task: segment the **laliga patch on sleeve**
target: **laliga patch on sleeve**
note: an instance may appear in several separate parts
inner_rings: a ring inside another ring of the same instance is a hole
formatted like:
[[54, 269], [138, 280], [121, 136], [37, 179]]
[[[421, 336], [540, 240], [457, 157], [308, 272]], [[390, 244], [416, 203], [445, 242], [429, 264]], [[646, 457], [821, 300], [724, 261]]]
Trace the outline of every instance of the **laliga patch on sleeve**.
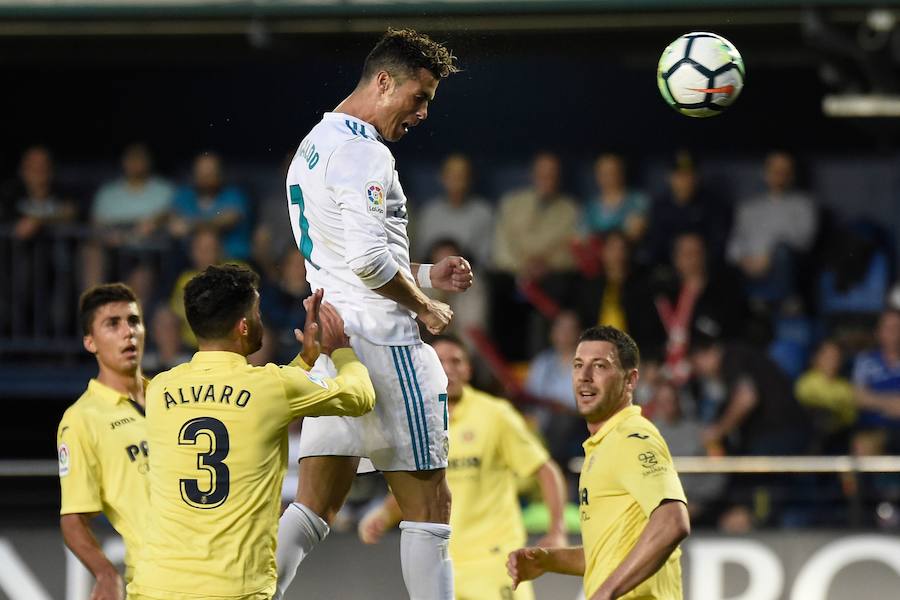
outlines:
[[70, 453], [67, 444], [63, 443], [59, 445], [58, 450], [59, 476], [61, 477], [66, 476], [69, 472]]
[[385, 216], [385, 197], [384, 186], [380, 183], [376, 181], [371, 181], [365, 184], [365, 190], [367, 201], [367, 208], [368, 212], [382, 216]]
[[311, 382], [327, 390], [328, 386], [327, 384], [321, 376], [306, 372], [306, 375]]

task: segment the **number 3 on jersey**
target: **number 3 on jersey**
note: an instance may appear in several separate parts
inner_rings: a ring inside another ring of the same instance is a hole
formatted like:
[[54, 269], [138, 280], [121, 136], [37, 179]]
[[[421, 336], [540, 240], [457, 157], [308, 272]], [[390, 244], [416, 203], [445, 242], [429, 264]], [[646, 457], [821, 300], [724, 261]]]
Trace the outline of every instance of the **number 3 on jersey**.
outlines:
[[300, 186], [295, 184], [289, 187], [290, 199], [291, 204], [299, 206], [299, 216], [298, 223], [301, 234], [299, 248], [303, 256], [315, 269], [320, 269], [311, 259], [311, 255], [313, 248], [313, 242], [309, 235], [309, 223], [304, 213], [305, 209], [304, 199], [302, 190]]
[[223, 461], [229, 453], [229, 435], [225, 424], [213, 417], [199, 417], [186, 422], [179, 433], [178, 445], [197, 445], [199, 437], [204, 436], [209, 440], [209, 451], [197, 453], [197, 469], [208, 473], [209, 484], [201, 488], [199, 479], [180, 479], [180, 488], [183, 501], [194, 508], [206, 509], [215, 508], [222, 505], [228, 497], [230, 485], [230, 471]]

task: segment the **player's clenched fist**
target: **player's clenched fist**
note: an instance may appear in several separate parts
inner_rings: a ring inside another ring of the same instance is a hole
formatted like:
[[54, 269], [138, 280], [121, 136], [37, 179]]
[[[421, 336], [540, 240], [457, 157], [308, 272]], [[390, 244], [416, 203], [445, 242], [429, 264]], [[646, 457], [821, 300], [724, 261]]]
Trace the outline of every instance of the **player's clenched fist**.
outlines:
[[519, 583], [535, 579], [545, 573], [546, 569], [543, 563], [544, 559], [547, 555], [546, 549], [535, 547], [528, 547], [519, 549], [510, 553], [508, 557], [507, 566], [507, 571], [513, 582], [513, 589], [515, 590]]
[[104, 575], [98, 576], [96, 583], [91, 593], [90, 600], [124, 600], [125, 596], [123, 579], [116, 573], [109, 575]]
[[452, 318], [453, 313], [449, 305], [436, 300], [431, 299], [427, 302], [425, 310], [416, 315], [427, 328], [429, 332], [435, 335], [440, 334], [449, 324]]
[[430, 273], [431, 283], [434, 288], [452, 292], [461, 292], [471, 287], [474, 281], [474, 275], [471, 266], [467, 260], [458, 256], [448, 256], [432, 266]]

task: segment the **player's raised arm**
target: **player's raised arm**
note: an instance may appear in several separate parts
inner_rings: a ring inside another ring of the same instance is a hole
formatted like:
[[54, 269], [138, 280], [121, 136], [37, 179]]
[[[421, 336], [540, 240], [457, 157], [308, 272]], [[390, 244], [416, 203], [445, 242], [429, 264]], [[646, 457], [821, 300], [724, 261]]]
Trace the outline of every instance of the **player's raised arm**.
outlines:
[[[332, 155], [326, 178], [335, 192], [336, 199], [341, 211], [347, 265], [366, 287], [412, 311], [432, 333], [437, 334], [446, 328], [453, 316], [448, 305], [429, 298], [404, 272], [389, 250], [386, 226], [387, 210], [384, 192], [393, 182], [392, 159], [388, 151], [370, 144], [352, 143], [343, 146]], [[372, 152], [384, 154], [380, 160], [372, 160]], [[359, 169], [361, 165], [368, 168], [363, 172]]]
[[339, 374], [333, 378], [321, 378], [311, 374], [301, 365], [284, 367], [279, 370], [284, 386], [292, 417], [336, 415], [343, 416], [358, 416], [373, 410], [375, 399], [375, 392], [366, 367], [361, 363], [350, 346], [349, 339], [344, 332], [343, 321], [333, 306], [327, 303], [317, 304], [322, 297], [319, 292], [311, 306], [317, 309], [308, 313], [306, 330], [308, 334], [312, 331], [310, 320], [318, 313], [319, 323], [315, 330], [320, 332], [319, 350], [331, 357]]

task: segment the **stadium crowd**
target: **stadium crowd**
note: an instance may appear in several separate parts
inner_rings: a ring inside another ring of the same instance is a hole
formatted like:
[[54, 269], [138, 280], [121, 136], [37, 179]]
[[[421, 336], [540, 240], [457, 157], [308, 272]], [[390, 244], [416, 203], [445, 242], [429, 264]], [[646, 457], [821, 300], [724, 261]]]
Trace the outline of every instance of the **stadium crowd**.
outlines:
[[[624, 156], [603, 153], [594, 162], [595, 195], [583, 198], [569, 196], [561, 158], [546, 152], [532, 158], [529, 185], [490, 200], [474, 193], [473, 163], [461, 153], [446, 157], [440, 171], [441, 195], [421, 204], [413, 197], [413, 259], [431, 263], [453, 254], [468, 256], [478, 276], [468, 293], [446, 298], [456, 313], [450, 330], [466, 341], [476, 358], [476, 384], [511, 398], [542, 434], [554, 460], [565, 466], [581, 455], [586, 429], [576, 413], [569, 369], [580, 329], [599, 323], [612, 324], [633, 336], [642, 351], [641, 379], [636, 399], [666, 438], [674, 455], [897, 454], [900, 450], [900, 296], [891, 292], [896, 251], [888, 233], [874, 223], [848, 222], [831, 214], [795, 185], [797, 168], [794, 157], [779, 150], [760, 162], [766, 193], [755, 197], [730, 198], [704, 184], [701, 167], [687, 151], [677, 154], [669, 164], [667, 189], [654, 196], [629, 183]], [[256, 364], [289, 361], [297, 351], [293, 330], [305, 321], [302, 300], [309, 295], [303, 259], [295, 248], [282, 190], [253, 199], [232, 181], [220, 157], [207, 152], [196, 157], [190, 177], [179, 186], [155, 172], [149, 148], [137, 143], [123, 150], [120, 176], [85, 196], [59, 185], [49, 149], [36, 145], [23, 153], [17, 177], [0, 187], [3, 279], [13, 289], [30, 291], [26, 299], [0, 295], [0, 338], [74, 336], [77, 292], [101, 281], [124, 280], [136, 290], [146, 311], [150, 333], [145, 368], [153, 374], [185, 361], [197, 346], [184, 319], [183, 288], [191, 277], [212, 263], [237, 262], [252, 266], [262, 277], [261, 308], [267, 331], [264, 348], [250, 359]], [[863, 498], [863, 514], [874, 524], [879, 513], [866, 499], [900, 500], [900, 484], [894, 476], [739, 477], [685, 476], [692, 520], [737, 531], [770, 524], [818, 525], [847, 523], [848, 497]], [[49, 320], [38, 322], [34, 307], [48, 307]], [[817, 496], [813, 511], [803, 493]]]

